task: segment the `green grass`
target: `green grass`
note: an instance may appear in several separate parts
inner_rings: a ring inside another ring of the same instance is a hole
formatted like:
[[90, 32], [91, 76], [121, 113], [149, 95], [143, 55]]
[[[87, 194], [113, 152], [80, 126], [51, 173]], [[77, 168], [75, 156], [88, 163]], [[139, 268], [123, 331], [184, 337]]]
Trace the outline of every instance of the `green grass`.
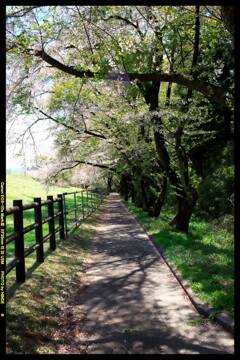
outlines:
[[[99, 219], [103, 218], [104, 205], [97, 209], [95, 213], [85, 221], [77, 231], [67, 240], [58, 240], [56, 251], [48, 251], [46, 262], [39, 264], [35, 264], [34, 272], [28, 271], [25, 283], [21, 284], [15, 284], [15, 293], [8, 301], [6, 305], [6, 354], [55, 354], [56, 350], [55, 346], [63, 341], [63, 334], [64, 330], [68, 325], [69, 318], [62, 314], [71, 307], [71, 302], [75, 297], [79, 300], [84, 283], [82, 279], [83, 269], [83, 261], [90, 259], [91, 257], [88, 249], [96, 235]], [[65, 343], [73, 340], [64, 338]]]
[[[55, 199], [59, 193], [60, 194], [68, 192], [69, 193], [82, 190], [78, 188], [70, 187], [69, 188], [56, 186], [48, 190], [48, 192], [41, 186], [40, 182], [33, 179], [30, 176], [22, 174], [13, 174], [11, 175], [7, 175], [6, 180], [6, 199], [7, 207], [13, 207], [13, 200], [23, 200], [23, 205], [28, 204], [33, 202], [34, 197], [39, 197], [43, 200], [47, 200], [47, 195], [52, 195]], [[83, 197], [81, 192], [74, 199], [74, 195], [70, 194], [65, 197], [66, 201], [66, 210], [72, 210], [75, 206], [75, 200], [77, 205], [85, 204], [84, 210], [85, 214], [88, 209], [86, 206], [87, 202], [89, 206], [93, 203], [94, 198], [84, 190]], [[24, 227], [28, 226], [34, 223], [34, 209], [23, 211], [23, 222]], [[35, 244], [35, 230], [33, 230], [24, 235], [24, 245], [25, 249]], [[14, 241], [6, 246], [6, 262], [8, 263], [15, 257], [14, 250], [15, 245]], [[27, 270], [34, 268], [36, 261], [36, 253], [35, 251], [27, 257], [26, 256], [25, 262]], [[6, 216], [6, 235], [8, 236], [14, 232], [13, 215]], [[7, 290], [11, 291], [11, 287], [15, 280], [15, 268], [7, 276]], [[75, 220], [75, 213], [73, 212], [67, 216], [68, 224], [68, 228]], [[42, 219], [48, 217], [47, 206], [42, 206]], [[43, 224], [43, 237], [49, 233], [48, 223]], [[77, 220], [82, 214], [82, 208], [78, 208], [76, 215]], [[48, 251], [49, 247], [49, 240], [44, 245], [44, 253]], [[54, 203], [54, 213], [58, 213], [57, 203]], [[55, 218], [55, 227], [58, 227], [58, 218]], [[60, 235], [57, 233], [56, 237]], [[70, 230], [74, 230], [74, 226], [73, 228]]]
[[223, 311], [234, 317], [234, 264], [233, 225], [233, 218], [229, 216], [214, 222], [208, 223], [193, 216], [190, 225], [188, 234], [173, 229], [168, 223], [175, 215], [163, 210], [159, 218], [152, 218], [145, 212], [130, 202], [123, 202], [135, 216], [148, 232], [153, 235], [159, 245], [163, 250], [166, 257], [169, 262], [175, 265], [182, 275], [189, 283], [192, 289], [199, 297], [204, 302], [212, 307], [217, 312]]
[[33, 197], [41, 197], [43, 201], [47, 199], [47, 195], [53, 195], [54, 199], [59, 194], [61, 194], [65, 192], [80, 191], [81, 189], [74, 187], [60, 187], [54, 186], [47, 190], [43, 187], [39, 181], [33, 179], [31, 176], [23, 174], [7, 174], [6, 177], [6, 207], [13, 207], [13, 200], [22, 199], [25, 204], [33, 202]]

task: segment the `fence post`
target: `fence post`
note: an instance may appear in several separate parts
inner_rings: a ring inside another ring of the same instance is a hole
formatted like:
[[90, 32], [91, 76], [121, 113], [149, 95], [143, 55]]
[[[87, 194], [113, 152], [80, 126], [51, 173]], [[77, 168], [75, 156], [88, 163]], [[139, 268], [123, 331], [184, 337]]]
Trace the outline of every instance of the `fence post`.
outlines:
[[58, 201], [58, 212], [60, 213], [59, 218], [59, 226], [61, 227], [60, 232], [60, 239], [65, 239], [64, 222], [63, 204], [63, 195], [61, 194], [59, 194], [56, 196], [62, 200]]
[[87, 217], [88, 215], [89, 209], [88, 196], [88, 189], [87, 191]]
[[92, 193], [92, 189], [91, 191], [91, 213], [93, 210], [93, 206]]
[[16, 265], [16, 281], [19, 282], [25, 282], [25, 263], [24, 248], [24, 244], [23, 223], [23, 217], [22, 200], [13, 200], [13, 206], [18, 206], [20, 210], [20, 211], [14, 213], [14, 231], [19, 233], [20, 235], [15, 241], [15, 257], [20, 257], [20, 261], [21, 262]]
[[63, 193], [63, 208], [64, 222], [65, 236], [66, 240], [68, 237], [68, 233], [67, 218], [68, 212], [66, 204], [66, 195], [68, 195], [67, 191], [66, 193]]
[[48, 223], [49, 231], [50, 235], [51, 233], [50, 242], [50, 248], [51, 250], [55, 250], [56, 248], [55, 231], [54, 211], [53, 200], [53, 196], [47, 196], [47, 200], [49, 200], [52, 202], [48, 203], [48, 217], [52, 217], [51, 218]]
[[39, 205], [34, 208], [35, 221], [38, 225], [35, 231], [36, 235], [36, 243], [40, 244], [40, 246], [36, 249], [37, 257], [37, 261], [42, 262], [44, 262], [44, 252], [43, 241], [42, 222], [42, 215], [41, 198], [39, 197], [35, 198], [34, 197], [34, 202], [38, 203]]
[[84, 202], [83, 191], [81, 191], [82, 195], [82, 209], [83, 221], [84, 219]]
[[76, 192], [74, 192], [74, 205], [75, 209], [74, 213], [75, 215], [75, 223], [77, 220], [77, 207], [76, 196]]

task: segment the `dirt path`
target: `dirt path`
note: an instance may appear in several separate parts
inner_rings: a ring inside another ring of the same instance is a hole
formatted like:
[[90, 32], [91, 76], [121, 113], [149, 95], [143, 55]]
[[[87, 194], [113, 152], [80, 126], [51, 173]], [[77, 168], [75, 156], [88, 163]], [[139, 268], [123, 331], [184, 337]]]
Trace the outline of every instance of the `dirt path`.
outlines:
[[99, 229], [99, 235], [92, 250], [93, 255], [91, 261], [85, 264], [84, 289], [76, 287], [68, 318], [68, 329], [71, 342], [68, 346], [63, 344], [58, 346], [58, 353], [123, 354], [219, 354], [234, 352], [234, 341], [232, 336], [218, 325], [205, 320], [199, 315], [171, 272], [152, 244], [145, 232], [129, 215], [126, 209], [121, 203], [118, 194], [109, 194], [105, 216]]

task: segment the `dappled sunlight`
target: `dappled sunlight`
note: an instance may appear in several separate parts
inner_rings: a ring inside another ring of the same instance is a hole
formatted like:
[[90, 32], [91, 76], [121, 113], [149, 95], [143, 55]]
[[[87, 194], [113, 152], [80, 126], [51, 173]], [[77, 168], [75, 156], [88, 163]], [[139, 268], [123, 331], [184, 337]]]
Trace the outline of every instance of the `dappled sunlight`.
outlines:
[[[130, 218], [126, 210], [121, 204], [117, 195], [110, 195], [106, 213], [103, 221], [99, 229], [97, 241], [93, 249], [94, 256], [92, 260], [87, 262], [85, 268], [85, 281], [89, 284], [86, 289], [83, 302], [86, 316], [78, 343], [86, 347], [90, 353], [142, 353], [200, 353], [224, 353], [231, 352], [231, 345], [228, 349], [231, 336], [223, 332], [225, 339], [219, 342], [219, 335], [223, 330], [215, 328], [210, 322], [204, 322], [182, 290], [160, 255], [155, 252], [152, 244], [146, 234], [133, 218]], [[76, 337], [80, 327], [76, 326]]]
[[[148, 236], [120, 202], [119, 195], [110, 195], [103, 203], [104, 215], [101, 207], [90, 221], [91, 227], [86, 223], [67, 240], [60, 242], [56, 250], [49, 254], [48, 260], [40, 265], [15, 295], [12, 306], [9, 310], [8, 331], [11, 335], [11, 349], [15, 346], [19, 353], [82, 354], [135, 354], [225, 354], [233, 352], [233, 337], [217, 325], [199, 315], [160, 255], [155, 249]], [[25, 324], [17, 322], [20, 312]], [[33, 342], [34, 337], [38, 340]]]

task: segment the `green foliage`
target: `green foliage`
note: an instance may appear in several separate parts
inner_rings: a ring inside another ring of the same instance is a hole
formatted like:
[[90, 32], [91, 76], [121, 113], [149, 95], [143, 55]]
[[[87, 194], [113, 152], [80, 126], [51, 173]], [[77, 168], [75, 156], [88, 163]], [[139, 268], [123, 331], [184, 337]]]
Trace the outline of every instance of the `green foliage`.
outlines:
[[152, 234], [162, 249], [168, 261], [174, 264], [182, 274], [183, 278], [188, 281], [193, 291], [206, 303], [212, 306], [215, 311], [226, 311], [230, 316], [234, 316], [234, 265], [233, 226], [233, 217], [228, 217], [223, 221], [209, 223], [194, 216], [190, 223], [189, 234], [177, 231], [168, 225], [173, 213], [163, 210], [158, 218], [151, 218], [141, 209], [129, 202], [123, 201], [125, 204], [149, 233]]
[[209, 173], [202, 181], [199, 187], [199, 198], [196, 209], [196, 213], [206, 218], [216, 218], [224, 216], [226, 214], [233, 214], [234, 206], [234, 166], [232, 156], [232, 143], [229, 143], [217, 156], [211, 159], [211, 167]]
[[31, 88], [30, 84], [25, 84], [27, 83], [22, 82], [16, 90], [16, 92], [15, 92], [12, 100], [12, 104], [21, 108], [23, 114], [31, 114], [32, 112], [32, 110], [33, 100], [31, 92]]
[[[111, 168], [117, 182], [126, 175], [131, 179], [136, 191], [136, 201], [141, 203], [142, 180], [146, 184], [145, 191], [149, 200], [160, 195], [162, 176], [156, 149], [159, 144], [154, 137], [159, 131], [170, 162], [170, 166], [180, 181], [178, 185], [186, 189], [191, 185], [198, 189], [199, 197], [187, 235], [173, 230], [168, 224], [176, 210], [176, 188], [169, 184], [164, 206], [159, 219], [149, 217], [141, 210], [131, 205], [134, 212], [155, 237], [170, 259], [190, 282], [192, 287], [203, 300], [211, 304], [216, 311], [225, 310], [233, 315], [233, 182], [234, 178], [233, 145], [228, 142], [233, 129], [232, 119], [227, 119], [225, 109], [193, 90], [188, 106], [185, 100], [190, 89], [173, 83], [169, 105], [165, 106], [168, 83], [162, 84], [158, 98], [154, 99], [154, 81], [117, 82], [106, 79], [108, 73], [119, 74], [128, 73], [152, 74], [160, 72], [193, 78], [193, 70], [197, 78], [224, 89], [233, 108], [232, 96], [234, 85], [234, 47], [233, 40], [221, 20], [221, 6], [212, 6], [213, 17], [205, 6], [200, 6], [200, 27], [199, 54], [196, 66], [192, 68], [195, 32], [196, 6], [61, 6], [41, 6], [34, 9], [27, 6], [7, 7], [7, 14], [17, 14], [7, 18], [7, 97], [11, 115], [16, 118], [12, 127], [19, 142], [18, 125], [22, 121], [15, 114], [33, 115], [32, 124], [44, 115], [35, 109], [43, 110], [55, 135], [56, 154], [50, 156], [47, 163], [53, 167], [50, 178], [57, 181], [57, 176], [66, 182], [72, 180], [74, 174], [73, 170], [59, 171], [59, 163], [64, 169], [73, 166], [79, 161]], [[36, 54], [43, 48], [48, 55], [70, 69], [74, 68], [85, 75], [82, 79], [76, 78], [46, 62]], [[12, 326], [10, 350], [15, 347], [20, 352], [27, 348], [28, 342], [21, 347], [21, 337], [12, 335], [16, 329]], [[30, 200], [32, 189], [26, 177], [19, 186]], [[58, 305], [51, 301], [51, 294], [46, 294], [47, 309], [57, 313]], [[34, 323], [23, 308], [25, 320], [30, 331], [39, 330], [38, 324], [34, 330]], [[7, 196], [8, 200], [19, 196], [7, 180]], [[28, 132], [24, 127], [22, 138], [33, 135], [31, 125]], [[110, 171], [101, 168], [102, 179], [106, 178]], [[10, 319], [12, 324], [18, 324], [14, 316]], [[231, 134], [226, 134], [228, 121]], [[86, 78], [90, 72], [94, 74], [93, 78]], [[154, 113], [149, 108], [150, 101], [154, 108]], [[179, 129], [183, 133], [177, 138]], [[40, 188], [33, 195], [40, 194]], [[42, 173], [46, 174], [46, 167]]]
[[108, 73], [111, 69], [111, 67], [109, 63], [109, 60], [103, 57], [100, 57], [100, 56], [94, 61], [96, 61], [95, 70], [94, 69], [95, 73], [94, 79], [97, 81], [100, 80], [105, 79]]
[[231, 202], [231, 197], [233, 193], [234, 170], [233, 166], [228, 168], [220, 168], [216, 170], [213, 174], [207, 176], [202, 182], [199, 188], [199, 195], [198, 206], [196, 212], [200, 214], [206, 218], [212, 217], [213, 218], [219, 217], [225, 214], [231, 214], [233, 211], [233, 206]]
[[[49, 6], [32, 9], [22, 6], [8, 8], [9, 13], [16, 12], [17, 16], [7, 18], [7, 38], [9, 50], [8, 63], [9, 69], [15, 69], [17, 63], [21, 64], [17, 72], [20, 76], [16, 78], [14, 70], [8, 84], [15, 84], [14, 92], [10, 90], [11, 105], [26, 114], [36, 113], [36, 108], [44, 110], [46, 118], [54, 122], [55, 146], [57, 150], [56, 156], [50, 158], [49, 162], [61, 163], [63, 168], [75, 165], [75, 161], [86, 162], [114, 169], [115, 178], [127, 175], [131, 177], [136, 186], [137, 191], [141, 191], [140, 181], [145, 178], [147, 198], [151, 199], [161, 194], [161, 172], [159, 167], [160, 155], [156, 150], [159, 144], [155, 139], [156, 132], [161, 133], [164, 149], [169, 157], [170, 166], [180, 182], [177, 186], [187, 191], [191, 185], [199, 189], [198, 214], [214, 217], [222, 216], [230, 211], [228, 199], [232, 196], [233, 166], [231, 162], [221, 163], [222, 151], [226, 146], [223, 128], [226, 122], [224, 110], [195, 91], [190, 95], [191, 101], [186, 105], [186, 99], [189, 89], [173, 83], [170, 101], [166, 107], [166, 97], [167, 83], [161, 85], [159, 97], [153, 101], [155, 83], [151, 81], [129, 81], [118, 82], [107, 80], [107, 73], [113, 74], [128, 73], [152, 74], [159, 72], [186, 76], [193, 78], [193, 71], [198, 78], [220, 86], [231, 96], [234, 76], [233, 41], [221, 21], [216, 21], [205, 6], [200, 6], [199, 54], [196, 66], [192, 69], [195, 36], [196, 6], [128, 6], [63, 6], [59, 7]], [[45, 49], [46, 53], [66, 67], [56, 68], [37, 56], [39, 49]], [[56, 172], [53, 179], [58, 176], [65, 181], [71, 180], [72, 172], [68, 170]], [[76, 69], [81, 73], [86, 73], [82, 79], [76, 78], [63, 70], [67, 67]], [[220, 18], [220, 6], [213, 6], [213, 14]], [[174, 205], [174, 187], [167, 199]], [[211, 161], [218, 163], [218, 167], [211, 165]], [[103, 179], [107, 170], [101, 170]], [[29, 135], [33, 136], [29, 127]], [[86, 78], [91, 73], [92, 78]], [[181, 135], [177, 137], [180, 129]]]

